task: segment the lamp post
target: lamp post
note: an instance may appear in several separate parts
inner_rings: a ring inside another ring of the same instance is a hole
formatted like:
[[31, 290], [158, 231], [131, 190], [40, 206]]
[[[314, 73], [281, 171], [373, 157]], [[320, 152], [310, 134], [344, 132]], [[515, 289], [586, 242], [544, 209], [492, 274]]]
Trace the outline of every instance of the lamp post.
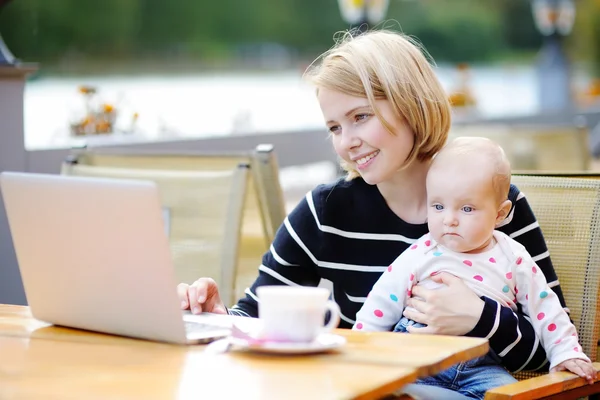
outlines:
[[389, 0], [338, 0], [341, 14], [343, 19], [354, 28], [358, 28], [362, 32], [366, 31], [369, 27], [377, 24], [385, 18], [389, 4]]
[[569, 109], [572, 105], [570, 67], [562, 46], [563, 39], [570, 34], [574, 24], [575, 16], [575, 5], [573, 0], [531, 0], [533, 16], [538, 30], [544, 37], [544, 42], [540, 54], [537, 67], [538, 85], [538, 93], [541, 111], [555, 111]]

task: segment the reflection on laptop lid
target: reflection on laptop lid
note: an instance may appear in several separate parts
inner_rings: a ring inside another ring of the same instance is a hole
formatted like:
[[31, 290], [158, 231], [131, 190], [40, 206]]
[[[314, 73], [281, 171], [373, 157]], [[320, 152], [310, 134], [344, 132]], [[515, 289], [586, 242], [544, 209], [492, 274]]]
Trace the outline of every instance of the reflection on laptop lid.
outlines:
[[35, 318], [59, 325], [132, 337], [175, 343], [207, 341], [228, 335], [231, 323], [236, 317], [211, 314], [199, 316], [186, 315], [186, 319], [205, 322], [187, 335], [176, 291], [176, 280], [157, 189], [154, 182], [118, 179], [89, 178], [26, 173], [4, 172], [0, 174], [0, 185], [19, 266], [29, 306]]

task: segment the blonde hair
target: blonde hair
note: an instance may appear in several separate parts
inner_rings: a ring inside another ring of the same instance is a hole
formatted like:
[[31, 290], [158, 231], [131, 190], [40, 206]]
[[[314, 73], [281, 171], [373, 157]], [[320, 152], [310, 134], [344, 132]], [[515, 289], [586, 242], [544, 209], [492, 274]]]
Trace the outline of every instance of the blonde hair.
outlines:
[[[384, 30], [375, 30], [355, 36], [351, 31], [343, 33], [333, 48], [323, 54], [312, 63], [305, 72], [305, 78], [319, 88], [340, 92], [350, 96], [367, 98], [376, 115], [383, 125], [391, 134], [395, 134], [389, 122], [384, 119], [375, 104], [375, 100], [388, 100], [399, 117], [403, 118], [414, 134], [414, 145], [403, 166], [404, 168], [415, 160], [423, 161], [431, 159], [446, 142], [451, 122], [451, 113], [449, 100], [433, 69], [416, 41], [401, 33]], [[341, 166], [348, 173], [346, 179], [350, 180], [359, 176], [358, 172], [350, 165], [342, 161]]]
[[441, 150], [434, 158], [430, 168], [430, 172], [437, 168], [444, 168], [443, 162], [455, 163], [462, 159], [474, 161], [480, 166], [487, 164], [490, 165], [492, 173], [492, 186], [495, 193], [498, 205], [502, 204], [508, 197], [511, 180], [511, 165], [502, 147], [490, 139], [482, 137], [457, 137], [446, 145]]

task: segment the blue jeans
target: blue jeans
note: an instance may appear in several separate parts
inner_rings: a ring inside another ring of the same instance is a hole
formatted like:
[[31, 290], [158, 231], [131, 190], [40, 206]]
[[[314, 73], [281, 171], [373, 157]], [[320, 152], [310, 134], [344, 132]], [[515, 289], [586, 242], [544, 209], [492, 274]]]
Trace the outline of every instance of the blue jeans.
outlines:
[[[485, 392], [490, 389], [512, 383], [517, 382], [508, 371], [501, 366], [500, 360], [491, 349], [487, 355], [466, 362], [462, 362], [451, 367], [435, 376], [423, 378], [416, 381], [417, 385], [424, 385], [433, 386], [446, 389], [457, 392], [471, 399], [484, 399]], [[407, 332], [407, 326], [422, 327], [422, 325], [403, 317], [394, 328], [394, 332]]]

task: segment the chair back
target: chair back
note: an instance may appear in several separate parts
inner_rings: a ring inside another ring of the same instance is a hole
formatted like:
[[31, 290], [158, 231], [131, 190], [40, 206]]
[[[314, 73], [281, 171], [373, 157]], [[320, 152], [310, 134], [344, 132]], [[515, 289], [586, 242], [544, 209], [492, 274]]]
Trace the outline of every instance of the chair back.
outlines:
[[278, 165], [273, 146], [269, 144], [262, 144], [249, 151], [231, 152], [225, 153], [190, 151], [166, 151], [123, 148], [96, 148], [75, 150], [64, 163], [71, 164], [144, 169], [184, 170], [193, 171], [212, 171], [234, 169], [240, 162], [249, 165], [250, 171], [244, 203], [242, 230], [238, 254], [238, 263], [235, 288], [235, 297], [240, 298], [255, 279], [263, 254], [267, 251], [286, 215], [284, 197], [280, 183]]
[[183, 152], [132, 149], [126, 148], [98, 148], [75, 150], [66, 162], [75, 162], [79, 164], [112, 167], [136, 168], [140, 169], [189, 170], [202, 171], [235, 169], [238, 164], [248, 164], [250, 168], [250, 176], [248, 182], [248, 194], [244, 206], [245, 214], [243, 232], [262, 231], [266, 248], [273, 241], [276, 231], [282, 223], [286, 215], [283, 192], [280, 184], [278, 164], [273, 145], [268, 144], [262, 144], [250, 151], [230, 152], [226, 153], [189, 151]]
[[528, 171], [560, 171], [577, 170], [584, 171], [590, 169], [591, 157], [588, 141], [588, 129], [581, 127], [562, 127], [489, 124], [491, 125], [482, 125], [453, 126], [450, 132], [450, 138], [461, 136], [480, 136], [489, 138], [502, 146], [508, 157], [513, 171], [521, 170]]
[[[191, 283], [203, 275], [213, 277], [219, 285], [222, 299], [229, 305], [234, 301], [235, 278], [237, 274], [237, 261], [248, 169], [244, 164], [234, 169], [215, 171], [189, 171], [107, 167], [64, 162], [61, 173], [65, 175], [77, 176], [151, 180], [155, 182], [158, 188], [165, 224], [165, 230], [169, 240], [176, 276], [179, 282]], [[143, 240], [143, 238], [131, 238], [131, 240]]]
[[[512, 182], [524, 193], [536, 216], [544, 236], [572, 319], [576, 326], [581, 344], [585, 353], [595, 362], [600, 324], [600, 312], [598, 295], [600, 286], [600, 180], [551, 176], [513, 175]], [[518, 373], [518, 379], [526, 378], [536, 375], [531, 373]]]

